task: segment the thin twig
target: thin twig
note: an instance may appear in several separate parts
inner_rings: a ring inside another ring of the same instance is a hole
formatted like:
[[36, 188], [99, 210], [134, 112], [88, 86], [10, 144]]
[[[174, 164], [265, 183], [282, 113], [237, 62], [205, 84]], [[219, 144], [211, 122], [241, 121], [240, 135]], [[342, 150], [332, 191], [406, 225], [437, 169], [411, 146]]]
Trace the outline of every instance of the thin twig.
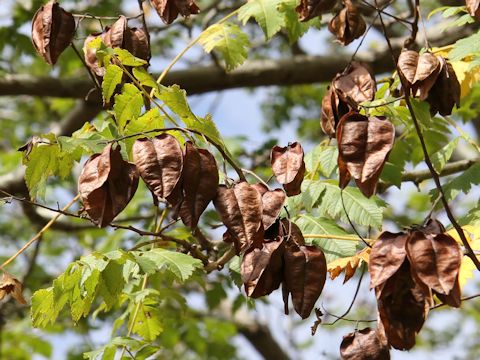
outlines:
[[[98, 16], [90, 14], [79, 14], [73, 13], [75, 14], [70, 14], [74, 17], [83, 19], [85, 18], [97, 20], [118, 20], [119, 17], [117, 15], [116, 17], [112, 16]], [[126, 17], [126, 20], [131, 20], [139, 18], [142, 16], [143, 16], [143, 12], [137, 15], [129, 17]]]
[[82, 56], [72, 41], [71, 44], [70, 44], [75, 53], [80, 60], [87, 71], [92, 81], [97, 89], [102, 93], [102, 89], [95, 75], [85, 61], [84, 57]]
[[362, 269], [362, 271], [355, 291], [354, 296], [349, 306], [345, 312], [341, 315], [335, 318], [337, 319], [332, 322], [333, 323], [322, 324], [325, 325], [333, 325], [340, 320], [344, 319], [345, 316], [348, 315], [352, 308], [355, 302], [359, 292], [364, 274], [365, 274], [365, 267], [363, 264]]
[[206, 272], [209, 273], [215, 270], [222, 270], [225, 264], [226, 264], [236, 255], [236, 251], [234, 247], [232, 246], [229, 250], [222, 255], [218, 260], [211, 262], [206, 266], [205, 267]]
[[[0, 269], [3, 269], [13, 261], [21, 254], [44, 234], [63, 213], [57, 213], [45, 226], [20, 249], [0, 266]], [[78, 193], [61, 211], [65, 211], [69, 208], [79, 199], [80, 195]]]
[[252, 176], [257, 179], [257, 180], [268, 188], [268, 190], [272, 190], [271, 189], [267, 182], [262, 179], [262, 178], [252, 171], [247, 169], [241, 168], [242, 172], [246, 173]]
[[[469, 301], [467, 300], [473, 299], [479, 297], [480, 297], [480, 294], [476, 294], [471, 296], [465, 297], [460, 299], [460, 302]], [[440, 303], [442, 304], [438, 304], [430, 308], [430, 310], [432, 310], [443, 307], [444, 306], [448, 304], [444, 303]]]

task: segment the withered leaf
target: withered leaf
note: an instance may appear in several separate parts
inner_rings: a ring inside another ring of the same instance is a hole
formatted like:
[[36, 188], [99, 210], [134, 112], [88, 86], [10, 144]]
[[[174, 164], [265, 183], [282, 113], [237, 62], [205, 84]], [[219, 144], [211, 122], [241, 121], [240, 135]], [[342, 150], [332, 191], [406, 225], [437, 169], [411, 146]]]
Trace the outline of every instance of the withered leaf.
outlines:
[[370, 328], [364, 328], [364, 329], [350, 333], [344, 336], [340, 347], [341, 360], [389, 360], [390, 358], [389, 348], [388, 344], [378, 331]]
[[199, 14], [200, 10], [193, 0], [150, 0], [151, 4], [155, 9], [160, 17], [166, 24], [170, 24], [176, 19], [179, 14], [184, 17], [188, 17], [192, 14]]
[[179, 214], [184, 224], [192, 228], [196, 227], [200, 217], [210, 202], [214, 199], [217, 194], [217, 190], [219, 179], [218, 170], [215, 158], [208, 150], [202, 149], [198, 149], [190, 142], [185, 143], [185, 155], [184, 159], [182, 187], [183, 194], [183, 198], [180, 209]]
[[403, 350], [410, 350], [415, 344], [415, 336], [421, 329], [429, 312], [431, 301], [431, 294], [426, 286], [417, 282], [412, 278], [408, 261], [405, 261], [398, 271], [382, 285], [375, 288], [380, 319], [384, 328], [389, 344], [396, 349]]
[[248, 297], [257, 298], [269, 294], [280, 286], [283, 279], [283, 253], [285, 248], [283, 238], [275, 241], [264, 242], [261, 249], [253, 247], [246, 252], [242, 260], [241, 269], [242, 280], [244, 284], [246, 293]]
[[294, 142], [285, 147], [273, 146], [270, 159], [273, 172], [278, 182], [284, 186], [287, 196], [293, 196], [299, 194], [301, 191], [301, 184], [303, 180], [305, 172], [304, 154], [302, 146], [298, 142]]
[[253, 187], [246, 182], [241, 182], [228, 189], [225, 185], [218, 186], [217, 195], [213, 201], [215, 206], [221, 217], [223, 223], [227, 228], [229, 234], [233, 239], [238, 254], [253, 246], [261, 246], [264, 230], [262, 223], [262, 202], [260, 193]]
[[460, 101], [461, 87], [452, 65], [443, 58], [441, 58], [442, 68], [434, 84], [430, 90], [428, 96], [427, 101], [430, 105], [430, 111], [432, 115], [438, 112], [444, 116], [451, 115], [454, 106], [459, 107], [460, 105]]
[[20, 304], [24, 305], [28, 303], [23, 296], [23, 286], [21, 282], [16, 278], [11, 275], [11, 274], [4, 272], [0, 284], [0, 300], [2, 300], [9, 294]]
[[63, 8], [59, 6], [56, 0], [51, 0], [36, 12], [32, 21], [32, 42], [37, 52], [48, 64], [53, 65], [56, 63], [60, 55], [70, 44], [73, 38], [75, 31], [75, 21], [71, 13], [67, 12]]
[[339, 168], [342, 167], [340, 174], [340, 183], [345, 186], [349, 182], [341, 177], [345, 177], [345, 167], [348, 172], [355, 180], [359, 188], [365, 196], [370, 197], [375, 193], [377, 182], [387, 158], [387, 157], [393, 146], [395, 135], [395, 128], [385, 117], [367, 117], [354, 112], [350, 112], [341, 119], [337, 128], [337, 140], [339, 152]]
[[258, 183], [251, 185], [262, 195], [262, 204], [263, 208], [262, 221], [265, 231], [275, 222], [282, 209], [286, 197], [285, 192], [281, 189], [269, 190], [264, 184]]
[[329, 31], [330, 31], [342, 45], [347, 45], [364, 34], [366, 29], [366, 24], [357, 7], [349, 0], [344, 0], [344, 8], [331, 19], [328, 26]]
[[345, 271], [344, 283], [351, 279], [355, 273], [358, 267], [364, 263], [368, 264], [369, 260], [369, 256], [372, 248], [366, 247], [354, 255], [350, 257], [342, 258], [338, 258], [328, 263], [327, 268], [330, 275], [330, 279], [333, 280], [340, 275], [342, 271]]
[[465, 0], [466, 6], [468, 11], [471, 16], [477, 18], [477, 19], [480, 18], [480, 0]]
[[412, 90], [412, 95], [415, 96], [418, 89], [420, 91], [419, 98], [424, 101], [427, 97], [430, 90], [434, 84], [442, 68], [442, 65], [437, 56], [436, 56], [429, 52], [426, 52], [421, 55], [415, 51], [411, 50], [404, 50], [399, 56], [397, 64], [400, 74]]
[[335, 4], [337, 0], [301, 0], [300, 4], [295, 9], [299, 16], [299, 20], [303, 22], [307, 21], [313, 18], [331, 10]]
[[448, 295], [455, 285], [461, 262], [462, 254], [459, 246], [453, 238], [446, 234], [425, 234], [419, 231], [413, 231], [410, 236], [406, 246], [408, 258], [410, 262], [412, 271], [425, 284], [433, 290], [441, 294]]
[[344, 72], [337, 74], [332, 83], [335, 90], [340, 99], [351, 106], [353, 106], [364, 101], [370, 101], [374, 99], [376, 88], [376, 83], [374, 78], [366, 67], [360, 63], [356, 62], [352, 62]]
[[327, 268], [326, 261], [323, 251], [315, 246], [303, 245], [298, 245], [293, 241], [286, 241], [284, 256], [284, 296], [285, 308], [288, 309], [288, 294], [291, 294], [294, 309], [303, 319], [307, 318], [310, 314], [323, 289], [326, 279]]
[[105, 227], [124, 209], [132, 198], [138, 186], [139, 176], [135, 165], [124, 161], [120, 152], [120, 146], [113, 148], [112, 144], [108, 144], [100, 154], [95, 154], [90, 157], [85, 164], [78, 180], [78, 189], [85, 209], [92, 221], [100, 227]]
[[136, 165], [140, 175], [147, 186], [159, 199], [165, 199], [170, 196], [179, 182], [181, 177], [183, 166], [183, 153], [181, 145], [176, 138], [171, 135], [165, 133], [152, 138], [145, 138], [137, 139], [133, 145], [132, 151], [134, 162]]
[[408, 238], [408, 235], [402, 232], [398, 233], [393, 233], [386, 231], [381, 234], [375, 242], [371, 250], [368, 265], [371, 279], [370, 288], [376, 287], [382, 284], [395, 274], [402, 265], [406, 257], [406, 242]]

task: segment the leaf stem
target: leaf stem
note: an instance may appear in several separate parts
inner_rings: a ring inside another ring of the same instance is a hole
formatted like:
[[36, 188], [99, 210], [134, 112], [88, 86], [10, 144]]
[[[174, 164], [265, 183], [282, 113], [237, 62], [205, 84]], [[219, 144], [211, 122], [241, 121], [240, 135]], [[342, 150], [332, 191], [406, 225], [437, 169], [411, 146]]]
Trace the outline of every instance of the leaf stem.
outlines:
[[[359, 242], [362, 241], [362, 239], [356, 236], [347, 235], [343, 235], [323, 234], [303, 234], [304, 239], [305, 238], [311, 238], [326, 239], [343, 240]], [[372, 243], [376, 241], [374, 239], [364, 238], [363, 240], [364, 240], [369, 243]]]

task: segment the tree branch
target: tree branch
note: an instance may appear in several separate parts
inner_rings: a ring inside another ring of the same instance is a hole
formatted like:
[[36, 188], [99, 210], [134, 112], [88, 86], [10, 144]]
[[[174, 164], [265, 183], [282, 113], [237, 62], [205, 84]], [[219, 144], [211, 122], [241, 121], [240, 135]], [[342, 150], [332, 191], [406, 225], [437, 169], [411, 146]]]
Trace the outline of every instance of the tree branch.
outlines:
[[[450, 175], [467, 170], [467, 169], [476, 164], [480, 162], [480, 159], [468, 159], [466, 160], [461, 160], [454, 162], [446, 164], [442, 171], [438, 175], [441, 177]], [[414, 171], [404, 172], [401, 177], [401, 182], [413, 182], [417, 184], [421, 182], [432, 178], [432, 175], [429, 169], [421, 170]], [[395, 185], [391, 183], [381, 182], [378, 185], [378, 193], [381, 193], [385, 191], [390, 187]]]
[[[216, 66], [202, 66], [181, 70], [171, 71], [162, 82], [165, 85], [179, 84], [190, 95], [235, 88], [266, 86], [278, 85], [282, 86], [311, 83], [328, 82], [349, 63], [352, 54], [336, 54], [324, 56], [296, 56], [291, 58], [274, 60], [270, 59], [248, 61], [242, 66], [228, 73]], [[88, 78], [76, 78], [62, 79], [50, 77], [33, 78], [26, 75], [8, 75], [0, 79], [0, 96], [17, 95], [46, 96], [68, 98], [84, 98], [93, 86]], [[369, 65], [377, 74], [389, 71], [393, 69], [388, 48], [383, 45], [373, 50], [358, 53], [356, 59]], [[472, 29], [466, 26], [460, 29], [455, 28], [441, 33], [438, 29], [432, 28], [428, 35], [433, 46], [442, 46], [452, 43], [461, 38], [472, 33]], [[392, 45], [395, 51], [399, 53], [406, 38], [401, 37], [392, 40]], [[418, 35], [417, 44], [421, 46], [424, 41], [423, 36]]]

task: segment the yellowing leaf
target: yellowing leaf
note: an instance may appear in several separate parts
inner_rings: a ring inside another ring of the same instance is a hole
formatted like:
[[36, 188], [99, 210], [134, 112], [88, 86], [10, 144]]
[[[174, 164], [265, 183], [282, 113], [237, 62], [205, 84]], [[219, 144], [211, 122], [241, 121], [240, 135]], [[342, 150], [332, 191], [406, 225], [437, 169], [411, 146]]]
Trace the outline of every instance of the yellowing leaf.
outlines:
[[470, 92], [472, 88], [476, 83], [480, 81], [480, 67], [476, 66], [472, 68], [470, 61], [466, 61], [462, 60], [463, 61], [451, 61], [452, 67], [453, 67], [458, 80], [461, 86], [461, 98], [465, 97]]
[[[462, 261], [460, 268], [459, 275], [459, 283], [461, 290], [470, 278], [471, 280], [476, 269], [476, 267], [470, 258], [464, 255]], [[472, 225], [467, 225], [462, 227], [463, 231], [473, 250], [480, 250], [480, 227], [470, 226]], [[446, 233], [452, 236], [458, 243], [462, 244], [460, 237], [455, 229], [451, 229]]]
[[[461, 98], [462, 98], [469, 94], [472, 88], [476, 83], [480, 81], [480, 66], [472, 66], [472, 62], [473, 58], [470, 56], [450, 61], [454, 70], [458, 80], [461, 86]], [[447, 58], [451, 58], [450, 53], [455, 47], [453, 44], [442, 47], [434, 48], [431, 51], [435, 54]]]
[[354, 274], [357, 268], [362, 265], [363, 262], [368, 263], [370, 254], [371, 248], [365, 248], [359, 252], [351, 257], [339, 258], [327, 264], [327, 269], [330, 274], [330, 277], [332, 280], [339, 276], [342, 271], [345, 271], [345, 276], [344, 283], [348, 281]]

